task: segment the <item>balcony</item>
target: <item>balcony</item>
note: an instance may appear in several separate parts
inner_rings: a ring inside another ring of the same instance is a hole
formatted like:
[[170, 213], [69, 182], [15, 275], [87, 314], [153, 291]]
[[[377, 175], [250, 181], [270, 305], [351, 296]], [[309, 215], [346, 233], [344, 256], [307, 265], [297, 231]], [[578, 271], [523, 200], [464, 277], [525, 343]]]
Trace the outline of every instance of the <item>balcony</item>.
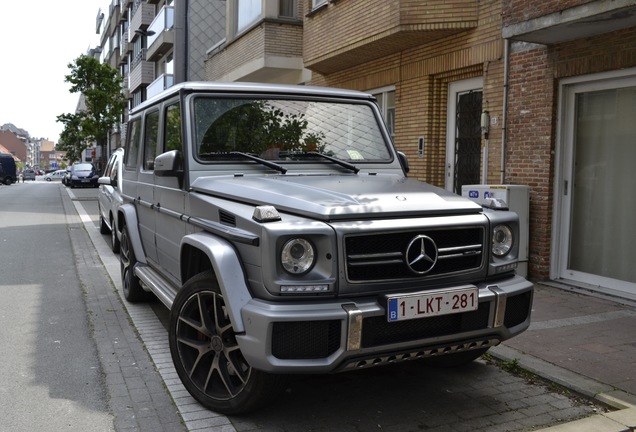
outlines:
[[129, 37], [129, 43], [134, 38], [136, 30], [146, 30], [153, 20], [155, 15], [155, 5], [149, 4], [141, 0], [134, 0], [132, 11], [132, 16], [129, 21], [130, 23], [128, 31]]
[[222, 43], [210, 51], [206, 64], [206, 79], [217, 81], [244, 81], [291, 84], [300, 84], [309, 80], [309, 72], [303, 66], [302, 50], [303, 46], [303, 30], [302, 23], [287, 23], [265, 19], [261, 23], [231, 42]]
[[150, 84], [146, 89], [146, 95], [147, 99], [149, 99], [156, 95], [160, 93], [164, 90], [170, 87], [174, 84], [174, 76], [172, 75], [163, 74]]
[[374, 60], [392, 55], [411, 48], [476, 28], [478, 20], [478, 0], [430, 0], [423, 2], [416, 2], [405, 0], [386, 0], [384, 1], [365, 1], [329, 2], [309, 13], [304, 24], [304, 61], [307, 68], [322, 74], [329, 74]]
[[174, 7], [170, 6], [164, 6], [150, 25], [147, 32], [148, 36], [147, 42], [148, 46], [147, 53], [147, 59], [150, 61], [156, 61], [172, 49], [174, 42]]
[[131, 52], [133, 48], [133, 44], [129, 42], [129, 33], [130, 32], [126, 31], [122, 34], [121, 51], [121, 57], [125, 57]]
[[120, 20], [126, 20], [128, 17], [128, 9], [131, 4], [132, 4], [132, 0], [121, 0], [120, 3], [120, 12], [121, 10]]
[[146, 61], [146, 54], [145, 50], [141, 50], [133, 59], [130, 72], [128, 78], [129, 86], [129, 90], [131, 94], [141, 87], [149, 84], [154, 80], [154, 64], [150, 62]]

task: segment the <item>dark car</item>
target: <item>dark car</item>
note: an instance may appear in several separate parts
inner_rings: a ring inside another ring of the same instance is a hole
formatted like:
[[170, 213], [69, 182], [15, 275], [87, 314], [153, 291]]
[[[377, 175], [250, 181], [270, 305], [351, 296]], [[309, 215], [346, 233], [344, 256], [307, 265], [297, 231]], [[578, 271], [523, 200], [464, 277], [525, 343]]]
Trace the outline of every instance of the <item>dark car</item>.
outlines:
[[71, 168], [69, 175], [67, 178], [67, 185], [72, 188], [79, 187], [98, 187], [98, 181], [99, 175], [95, 167], [89, 163], [74, 163]]
[[0, 182], [4, 184], [9, 185], [16, 182], [17, 178], [17, 174], [15, 161], [13, 158], [13, 156], [5, 153], [0, 153]]

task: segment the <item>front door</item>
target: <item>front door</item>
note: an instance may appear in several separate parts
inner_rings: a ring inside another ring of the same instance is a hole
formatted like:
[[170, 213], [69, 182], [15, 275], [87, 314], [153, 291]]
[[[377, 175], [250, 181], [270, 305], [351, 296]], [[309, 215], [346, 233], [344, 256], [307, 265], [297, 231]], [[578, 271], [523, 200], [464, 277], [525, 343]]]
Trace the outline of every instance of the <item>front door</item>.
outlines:
[[450, 83], [449, 90], [447, 120], [446, 169], [446, 178], [445, 185], [446, 189], [455, 193], [461, 195], [461, 189], [463, 185], [480, 183], [481, 163], [481, 123], [483, 84], [482, 77]]
[[556, 227], [557, 255], [557, 276], [580, 285], [612, 293], [636, 298], [636, 266], [633, 261], [636, 254], [636, 231], [634, 219], [636, 212], [636, 202], [634, 195], [636, 184], [633, 175], [636, 157], [636, 76], [600, 76], [599, 79], [563, 85], [563, 119], [561, 143], [563, 164], [557, 183], [559, 216]]

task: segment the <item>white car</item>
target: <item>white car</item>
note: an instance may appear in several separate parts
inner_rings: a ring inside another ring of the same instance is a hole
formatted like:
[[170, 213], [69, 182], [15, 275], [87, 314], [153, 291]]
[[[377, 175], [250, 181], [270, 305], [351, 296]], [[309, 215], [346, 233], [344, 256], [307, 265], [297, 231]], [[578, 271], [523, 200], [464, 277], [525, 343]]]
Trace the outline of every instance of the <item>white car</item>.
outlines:
[[66, 172], [66, 170], [56, 170], [56, 171], [49, 173], [44, 176], [45, 181], [62, 181], [63, 178]]
[[122, 188], [122, 165], [124, 154], [124, 148], [119, 148], [112, 153], [104, 172], [103, 176], [98, 179], [99, 188], [98, 197], [98, 204], [100, 219], [100, 234], [111, 234], [111, 248], [114, 253], [119, 253], [121, 232], [118, 228], [116, 220], [117, 212], [122, 203], [122, 198], [121, 194]]

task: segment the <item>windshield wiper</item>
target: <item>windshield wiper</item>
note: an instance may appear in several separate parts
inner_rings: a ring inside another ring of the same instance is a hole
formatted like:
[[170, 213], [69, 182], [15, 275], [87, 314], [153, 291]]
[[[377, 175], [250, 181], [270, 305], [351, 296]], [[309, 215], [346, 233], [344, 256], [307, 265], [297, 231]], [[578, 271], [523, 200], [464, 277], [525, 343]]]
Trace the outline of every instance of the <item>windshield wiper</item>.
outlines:
[[287, 171], [286, 168], [280, 165], [262, 158], [253, 155], [248, 153], [232, 151], [233, 152], [213, 152], [200, 154], [199, 156], [239, 156], [244, 158], [249, 159], [280, 172], [284, 175]]
[[361, 170], [354, 165], [350, 163], [333, 157], [326, 154], [315, 152], [291, 152], [286, 155], [290, 157], [316, 156], [330, 161], [334, 163], [350, 170], [357, 174]]

